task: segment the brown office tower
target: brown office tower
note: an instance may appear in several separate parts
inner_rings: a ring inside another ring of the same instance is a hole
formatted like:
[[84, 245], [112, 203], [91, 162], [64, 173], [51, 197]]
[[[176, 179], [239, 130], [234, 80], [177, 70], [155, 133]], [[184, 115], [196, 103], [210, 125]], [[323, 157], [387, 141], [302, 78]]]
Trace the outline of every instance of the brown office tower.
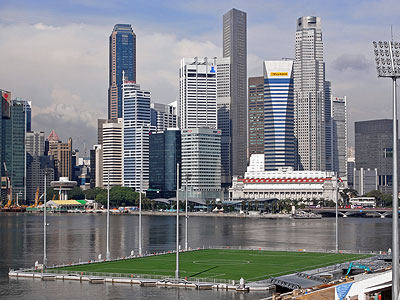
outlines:
[[53, 129], [48, 138], [49, 146], [49, 150], [48, 155], [52, 155], [54, 160], [55, 166], [55, 179], [57, 180], [61, 177], [67, 177], [72, 181], [72, 138], [69, 138], [67, 143], [62, 143], [57, 135]]
[[253, 154], [264, 154], [264, 76], [258, 77], [249, 77], [248, 84], [248, 99], [249, 104], [248, 111], [248, 131], [249, 146], [248, 153], [249, 157]]

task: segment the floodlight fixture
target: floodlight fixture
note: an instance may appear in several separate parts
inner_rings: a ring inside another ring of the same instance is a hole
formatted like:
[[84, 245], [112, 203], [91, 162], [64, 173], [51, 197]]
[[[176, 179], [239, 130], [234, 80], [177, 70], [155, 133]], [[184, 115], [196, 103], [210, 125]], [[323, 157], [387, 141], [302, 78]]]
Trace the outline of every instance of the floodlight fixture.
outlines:
[[400, 43], [392, 41], [377, 41], [379, 42], [374, 41], [373, 43], [377, 73], [378, 73], [378, 77], [383, 77], [400, 78]]
[[399, 299], [399, 246], [398, 213], [398, 195], [397, 150], [397, 140], [398, 136], [397, 131], [397, 111], [396, 88], [396, 79], [400, 77], [400, 46], [399, 42], [395, 42], [393, 41], [373, 41], [376, 66], [378, 77], [388, 77], [392, 79], [393, 87], [393, 168], [393, 191], [392, 214], [392, 299]]

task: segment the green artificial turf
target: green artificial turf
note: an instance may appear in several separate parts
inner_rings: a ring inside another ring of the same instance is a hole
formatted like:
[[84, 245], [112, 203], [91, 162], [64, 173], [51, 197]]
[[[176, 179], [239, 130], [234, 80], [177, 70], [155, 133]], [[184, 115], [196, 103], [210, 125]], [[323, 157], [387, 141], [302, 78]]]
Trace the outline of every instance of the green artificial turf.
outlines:
[[[180, 253], [180, 275], [182, 278], [186, 277], [209, 278], [238, 280], [242, 277], [248, 281], [255, 281], [301, 271], [309, 270], [321, 267], [354, 260], [370, 257], [370, 255], [358, 254], [319, 253], [307, 252], [262, 251], [252, 250], [236, 250], [226, 249], [222, 250], [212, 249]], [[166, 254], [162, 255], [129, 259], [109, 262], [93, 263], [85, 265], [73, 266], [60, 268], [57, 270], [64, 270], [82, 272], [121, 273], [132, 274], [146, 274], [170, 276], [173, 277], [175, 273], [175, 254]]]

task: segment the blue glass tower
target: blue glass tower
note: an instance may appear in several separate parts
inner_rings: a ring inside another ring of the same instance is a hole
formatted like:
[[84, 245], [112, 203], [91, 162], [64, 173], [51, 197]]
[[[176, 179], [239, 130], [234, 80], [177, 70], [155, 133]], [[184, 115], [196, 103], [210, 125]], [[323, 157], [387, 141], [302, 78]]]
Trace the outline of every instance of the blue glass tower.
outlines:
[[130, 24], [116, 24], [109, 38], [109, 79], [108, 102], [108, 118], [113, 119], [122, 118], [122, 92], [123, 70], [125, 73], [125, 79], [131, 81], [136, 82], [136, 34], [134, 33]]
[[265, 171], [276, 170], [280, 167], [287, 166], [294, 166], [295, 155], [294, 138], [294, 112], [293, 73], [293, 61], [289, 60], [281, 61], [264, 61], [264, 144], [265, 166]]

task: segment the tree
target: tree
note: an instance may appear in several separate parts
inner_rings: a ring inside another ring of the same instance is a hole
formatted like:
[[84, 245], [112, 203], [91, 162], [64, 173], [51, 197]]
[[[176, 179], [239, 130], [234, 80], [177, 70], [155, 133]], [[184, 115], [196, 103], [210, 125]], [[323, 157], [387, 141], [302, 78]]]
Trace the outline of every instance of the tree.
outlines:
[[68, 192], [68, 197], [69, 199], [80, 200], [85, 198], [85, 195], [81, 188], [76, 186], [77, 187], [75, 187], [69, 191]]
[[[115, 186], [110, 189], [110, 206], [114, 207], [127, 206], [131, 206], [138, 205], [139, 193], [134, 192], [132, 188], [126, 187]], [[95, 198], [96, 201], [101, 203], [103, 206], [107, 206], [107, 190], [105, 189], [98, 192]], [[142, 204], [144, 204], [147, 198], [142, 192]]]
[[[55, 200], [58, 200], [58, 192], [53, 189], [55, 188], [51, 187], [49, 189], [48, 187], [46, 191], [47, 201], [52, 200], [54, 195], [55, 195]], [[44, 201], [44, 199], [41, 200]]]
[[102, 189], [104, 188], [97, 187], [93, 189], [89, 189], [85, 191], [84, 192], [86, 196], [86, 199], [94, 200], [98, 194], [106, 190]]

